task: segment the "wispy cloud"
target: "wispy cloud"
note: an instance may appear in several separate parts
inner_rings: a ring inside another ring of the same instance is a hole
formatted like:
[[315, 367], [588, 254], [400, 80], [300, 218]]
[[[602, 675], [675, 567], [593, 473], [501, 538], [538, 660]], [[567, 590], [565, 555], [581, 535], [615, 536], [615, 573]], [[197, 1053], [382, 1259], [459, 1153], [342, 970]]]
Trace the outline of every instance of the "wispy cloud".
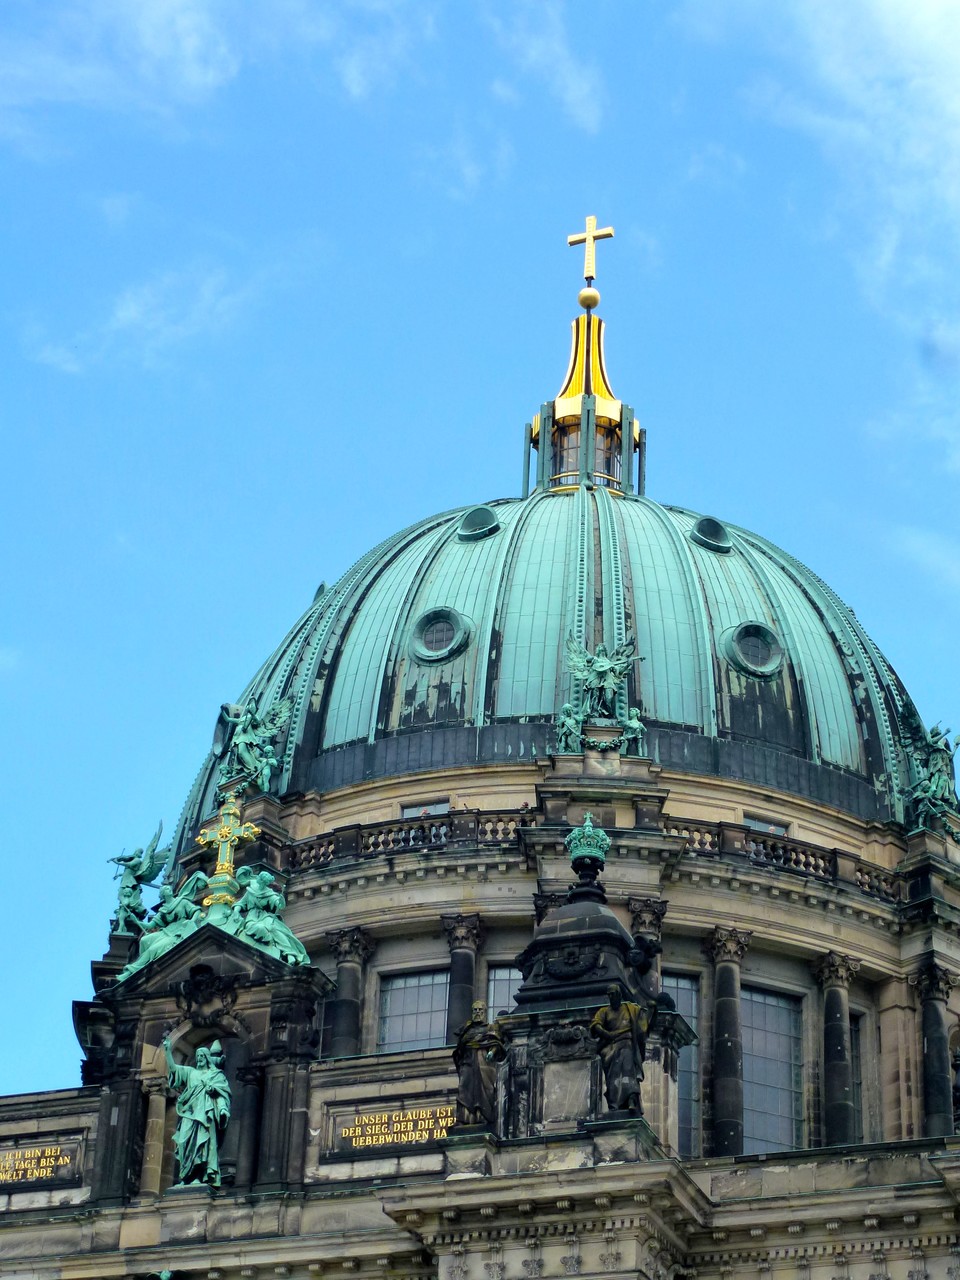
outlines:
[[709, 143], [693, 152], [689, 159], [687, 169], [687, 179], [692, 182], [702, 182], [712, 185], [724, 185], [736, 180], [746, 171], [746, 161], [740, 154], [718, 143]]
[[[595, 133], [599, 130], [603, 115], [602, 77], [598, 68], [574, 50], [566, 25], [563, 6], [556, 0], [513, 0], [508, 17], [486, 10], [485, 16], [501, 45], [524, 76], [536, 76], [560, 104], [570, 120], [584, 132]], [[502, 101], [507, 84], [502, 78], [494, 92]]]
[[894, 530], [890, 542], [891, 548], [907, 559], [936, 584], [956, 599], [955, 593], [960, 591], [960, 540], [948, 535], [915, 526], [900, 526]]
[[224, 0], [53, 0], [45, 6], [23, 6], [19, 23], [9, 20], [0, 39], [0, 136], [26, 147], [37, 140], [36, 114], [48, 107], [67, 106], [165, 116], [204, 102], [231, 83], [249, 66], [290, 54], [302, 57], [320, 53], [331, 76], [349, 99], [360, 100], [391, 82], [419, 45], [433, 34], [433, 4], [426, 0], [342, 0], [321, 6], [310, 0], [272, 0], [271, 4], [233, 5]]
[[952, 458], [960, 454], [960, 324], [960, 6], [949, 0], [854, 0], [780, 0], [775, 9], [760, 0], [700, 0], [683, 9], [689, 30], [706, 40], [739, 39], [755, 44], [765, 53], [769, 69], [745, 90], [751, 106], [780, 126], [812, 137], [837, 175], [837, 220], [868, 303], [902, 329], [913, 341], [917, 368], [914, 432], [945, 443]]
[[471, 200], [484, 184], [503, 181], [511, 172], [516, 155], [509, 140], [502, 136], [478, 139], [470, 136], [462, 127], [456, 130], [449, 142], [442, 146], [425, 147], [422, 152], [424, 174], [451, 199], [461, 201]]
[[69, 374], [81, 374], [92, 367], [113, 360], [133, 362], [149, 368], [162, 365], [176, 347], [197, 339], [213, 336], [229, 328], [258, 292], [259, 280], [236, 280], [223, 267], [195, 265], [182, 270], [162, 272], [143, 282], [125, 288], [113, 299], [102, 319], [78, 331], [66, 339], [53, 339], [35, 325], [24, 336], [30, 358]]
[[6, 645], [0, 645], [0, 675], [7, 673], [11, 673], [19, 669], [22, 663], [23, 657], [22, 650], [12, 646]]

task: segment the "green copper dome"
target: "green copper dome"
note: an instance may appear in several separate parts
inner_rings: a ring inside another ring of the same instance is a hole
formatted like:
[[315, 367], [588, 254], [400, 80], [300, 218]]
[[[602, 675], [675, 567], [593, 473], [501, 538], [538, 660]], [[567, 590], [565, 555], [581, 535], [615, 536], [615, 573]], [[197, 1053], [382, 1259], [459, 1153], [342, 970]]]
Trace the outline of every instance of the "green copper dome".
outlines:
[[[540, 759], [554, 751], [553, 717], [574, 694], [563, 654], [570, 633], [591, 648], [635, 636], [641, 659], [629, 679], [626, 702], [639, 707], [647, 729], [645, 752], [668, 768], [737, 779], [810, 797], [866, 818], [903, 818], [902, 796], [912, 779], [904, 743], [919, 728], [915, 710], [895, 674], [850, 611], [819, 578], [765, 539], [737, 527], [642, 497], [585, 484], [435, 515], [387, 539], [320, 595], [249, 684], [241, 702], [256, 694], [261, 709], [291, 697], [293, 712], [276, 745], [283, 767], [271, 784], [274, 791], [336, 788], [363, 780], [430, 769]], [[187, 829], [215, 807], [216, 760], [211, 754], [187, 805]]]

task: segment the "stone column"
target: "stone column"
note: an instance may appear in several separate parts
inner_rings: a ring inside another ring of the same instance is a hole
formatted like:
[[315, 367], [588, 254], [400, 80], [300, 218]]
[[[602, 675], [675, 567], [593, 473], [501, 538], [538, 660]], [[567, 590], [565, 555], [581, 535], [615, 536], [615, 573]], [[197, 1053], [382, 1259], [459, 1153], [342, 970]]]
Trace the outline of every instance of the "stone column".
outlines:
[[938, 964], [931, 957], [908, 981], [919, 990], [921, 1002], [921, 1013], [923, 1073], [923, 1137], [953, 1136], [952, 1083], [946, 1006], [951, 989], [960, 981], [960, 977]]
[[847, 1144], [854, 1141], [856, 1119], [853, 1094], [853, 1067], [851, 1049], [848, 988], [852, 978], [860, 968], [860, 962], [830, 950], [814, 967], [814, 973], [823, 990], [823, 1078], [824, 1100], [824, 1142], [826, 1146]]
[[335, 999], [330, 1001], [332, 1030], [330, 1046], [330, 1057], [357, 1055], [360, 1051], [362, 984], [363, 966], [375, 950], [375, 943], [364, 930], [356, 927], [327, 936], [337, 964], [337, 990]]
[[742, 1031], [740, 1001], [740, 966], [751, 937], [751, 931], [718, 926], [705, 942], [705, 950], [714, 963], [714, 1010], [712, 1095], [713, 1105], [713, 1155], [718, 1157], [743, 1154], [743, 1074]]
[[156, 1197], [160, 1195], [167, 1094], [167, 1083], [164, 1077], [154, 1077], [143, 1081], [143, 1087], [147, 1097], [147, 1109], [139, 1193], [141, 1197]]
[[260, 1101], [263, 1073], [262, 1067], [255, 1065], [247, 1065], [239, 1068], [236, 1074], [239, 1087], [235, 1100], [231, 1122], [239, 1126], [235, 1183], [236, 1187], [249, 1187], [254, 1180], [257, 1158], [257, 1141], [260, 1119]]
[[446, 1033], [447, 1043], [453, 1043], [460, 1027], [471, 1018], [471, 1006], [475, 997], [476, 964], [477, 952], [483, 937], [482, 926], [478, 914], [462, 915], [442, 915], [441, 921], [446, 934], [451, 956], [448, 998], [448, 1011]]
[[[645, 944], [659, 948], [662, 940], [662, 923], [667, 910], [668, 903], [658, 898], [644, 898], [630, 897], [626, 905], [631, 914], [631, 933], [641, 946]], [[659, 993], [661, 968], [659, 951], [652, 958], [650, 972], [654, 991]]]

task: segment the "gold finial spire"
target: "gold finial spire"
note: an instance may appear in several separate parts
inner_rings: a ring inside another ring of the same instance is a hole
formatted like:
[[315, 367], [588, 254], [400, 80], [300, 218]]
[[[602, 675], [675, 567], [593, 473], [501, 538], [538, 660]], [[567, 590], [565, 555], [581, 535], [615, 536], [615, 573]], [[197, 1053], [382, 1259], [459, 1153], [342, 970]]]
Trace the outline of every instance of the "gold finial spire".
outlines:
[[585, 245], [584, 264], [584, 277], [588, 285], [592, 284], [596, 274], [595, 267], [595, 245], [597, 240], [614, 237], [614, 230], [611, 226], [597, 230], [597, 218], [593, 215], [586, 217], [586, 227], [584, 232], [568, 236], [568, 245], [572, 247], [581, 244]]

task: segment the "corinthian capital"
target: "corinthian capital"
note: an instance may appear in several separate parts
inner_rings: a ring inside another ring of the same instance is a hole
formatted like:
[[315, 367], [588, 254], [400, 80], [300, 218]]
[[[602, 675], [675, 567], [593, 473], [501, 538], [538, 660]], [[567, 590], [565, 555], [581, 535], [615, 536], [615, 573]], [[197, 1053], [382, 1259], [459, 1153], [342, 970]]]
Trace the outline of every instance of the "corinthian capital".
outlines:
[[918, 989], [921, 1000], [925, 1002], [932, 999], [948, 1000], [952, 988], [960, 983], [960, 976], [931, 960], [922, 965], [920, 969], [908, 978], [908, 983]]
[[704, 948], [708, 956], [716, 963], [723, 961], [731, 961], [740, 963], [747, 949], [753, 932], [749, 930], [739, 930], [734, 927], [717, 926], [712, 933], [705, 939]]
[[475, 914], [463, 915], [463, 914], [441, 916], [441, 922], [445, 931], [450, 950], [462, 949], [478, 950], [483, 938], [483, 929], [479, 916]]
[[847, 955], [838, 953], [831, 950], [814, 965], [814, 975], [823, 989], [830, 987], [837, 987], [848, 988], [851, 981], [860, 968], [860, 962]]
[[629, 897], [627, 907], [631, 914], [631, 933], [635, 936], [640, 934], [660, 941], [663, 921], [668, 903], [658, 898], [645, 898]]
[[351, 961], [362, 964], [372, 955], [376, 944], [367, 932], [358, 927], [327, 934], [327, 941], [338, 964]]

